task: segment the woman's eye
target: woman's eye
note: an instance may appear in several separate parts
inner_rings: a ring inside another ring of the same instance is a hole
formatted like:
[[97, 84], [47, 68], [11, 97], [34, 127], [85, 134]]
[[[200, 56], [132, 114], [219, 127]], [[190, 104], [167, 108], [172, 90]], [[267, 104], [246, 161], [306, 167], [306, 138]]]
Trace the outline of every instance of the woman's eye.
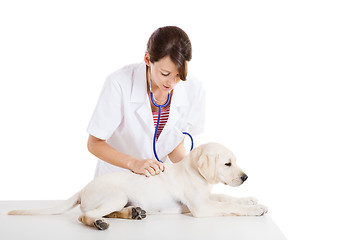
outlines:
[[227, 163], [224, 164], [229, 167], [231, 166], [231, 162]]
[[169, 72], [168, 74], [160, 73], [164, 76], [169, 76], [170, 74]]

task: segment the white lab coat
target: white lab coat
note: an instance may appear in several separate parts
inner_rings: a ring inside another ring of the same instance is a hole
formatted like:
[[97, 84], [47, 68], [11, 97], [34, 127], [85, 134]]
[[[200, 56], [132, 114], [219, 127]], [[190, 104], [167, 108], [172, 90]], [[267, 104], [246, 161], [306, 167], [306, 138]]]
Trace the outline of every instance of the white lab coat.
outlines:
[[[123, 153], [139, 159], [155, 159], [153, 152], [154, 123], [149, 99], [147, 94], [146, 73], [146, 65], [143, 61], [142, 63], [129, 65], [111, 74], [106, 80], [94, 112], [87, 129], [88, 133], [100, 139], [106, 140], [106, 142], [117, 150]], [[201, 134], [204, 128], [205, 92], [200, 82], [189, 74], [186, 81], [181, 81], [174, 87], [171, 103], [169, 118], [157, 141], [156, 146], [158, 157], [164, 161], [167, 157], [184, 138], [182, 131], [186, 131], [193, 135]], [[98, 176], [103, 174], [121, 170], [122, 169], [99, 159], [95, 175]]]

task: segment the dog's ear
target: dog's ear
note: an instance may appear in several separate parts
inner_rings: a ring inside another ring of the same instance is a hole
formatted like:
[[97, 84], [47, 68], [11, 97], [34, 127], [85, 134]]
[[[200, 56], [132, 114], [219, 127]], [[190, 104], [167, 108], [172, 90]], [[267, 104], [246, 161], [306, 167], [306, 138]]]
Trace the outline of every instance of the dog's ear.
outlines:
[[206, 180], [208, 182], [212, 184], [218, 183], [218, 179], [216, 165], [217, 160], [219, 156], [217, 155], [219, 154], [202, 154], [199, 159], [197, 163], [198, 169], [200, 173]]

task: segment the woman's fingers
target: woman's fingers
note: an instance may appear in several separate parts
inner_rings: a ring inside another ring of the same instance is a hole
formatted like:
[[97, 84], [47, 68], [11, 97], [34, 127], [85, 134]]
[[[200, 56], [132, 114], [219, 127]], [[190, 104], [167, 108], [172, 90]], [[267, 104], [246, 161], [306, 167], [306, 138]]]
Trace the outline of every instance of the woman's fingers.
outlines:
[[160, 162], [152, 159], [150, 159], [149, 164], [149, 166], [145, 169], [153, 176], [160, 174], [163, 170], [164, 172], [164, 167], [163, 163]]
[[147, 169], [146, 171], [145, 169], [144, 174], [146, 177], [150, 177], [151, 175]]
[[156, 160], [152, 159], [138, 159], [136, 163], [136, 164], [133, 165], [132, 171], [136, 173], [146, 175], [147, 177], [154, 176], [159, 174], [165, 170], [164, 164]]
[[166, 169], [165, 168], [164, 164], [158, 161], [157, 162], [158, 167], [159, 165], [160, 172], [162, 172]]
[[156, 174], [156, 173], [155, 169], [150, 166], [147, 168], [145, 169], [151, 174], [149, 175], [155, 176]]

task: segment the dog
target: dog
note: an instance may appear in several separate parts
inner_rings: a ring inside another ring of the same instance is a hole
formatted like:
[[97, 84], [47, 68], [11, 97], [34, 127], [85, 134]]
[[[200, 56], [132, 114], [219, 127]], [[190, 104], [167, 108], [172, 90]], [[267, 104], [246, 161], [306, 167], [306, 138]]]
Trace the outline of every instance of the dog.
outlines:
[[[266, 206], [258, 204], [256, 198], [236, 198], [226, 195], [210, 193], [213, 184], [221, 183], [234, 187], [241, 185], [248, 177], [236, 163], [235, 155], [225, 147], [217, 143], [207, 143], [196, 148], [187, 155], [179, 163], [165, 165], [165, 171], [155, 176], [148, 177], [136, 174], [129, 171], [115, 172], [97, 177], [76, 194], [58, 206], [49, 209], [29, 210], [19, 210], [9, 211], [9, 215], [61, 214], [79, 205], [82, 212], [79, 221], [89, 226], [95, 227], [99, 230], [105, 230], [109, 228], [109, 222], [104, 218], [143, 219], [148, 214], [159, 213], [190, 213], [195, 217], [213, 217], [230, 215], [243, 216], [263, 216], [268, 210]], [[167, 208], [161, 203], [168, 203]]]

